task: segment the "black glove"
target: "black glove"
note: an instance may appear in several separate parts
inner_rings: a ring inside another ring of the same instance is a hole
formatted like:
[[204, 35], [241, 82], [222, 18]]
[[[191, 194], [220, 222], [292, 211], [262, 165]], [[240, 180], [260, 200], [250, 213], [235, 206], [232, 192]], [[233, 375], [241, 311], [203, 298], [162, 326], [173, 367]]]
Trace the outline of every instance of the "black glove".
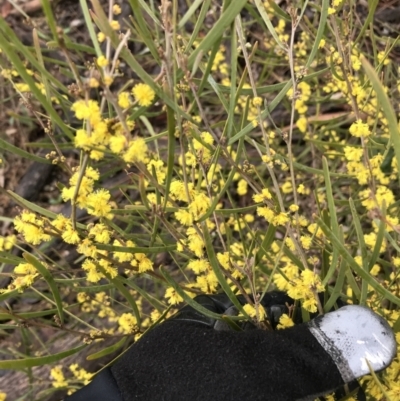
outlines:
[[[260, 330], [250, 323], [243, 324], [244, 331], [230, 330], [228, 325], [206, 317], [187, 306], [170, 319], [156, 327], [145, 335], [110, 368], [105, 369], [87, 386], [70, 396], [64, 401], [131, 401], [135, 400], [160, 401], [257, 400], [290, 401], [311, 399], [332, 391], [368, 373], [367, 358], [373, 370], [377, 371], [387, 367], [395, 356], [396, 344], [392, 330], [385, 320], [365, 307], [349, 305], [319, 317], [305, 324], [299, 324], [289, 329], [273, 331]], [[281, 314], [287, 312], [285, 304], [294, 302], [283, 293], [273, 292], [265, 295], [262, 303], [266, 310], [271, 326], [275, 327]], [[224, 294], [213, 296], [199, 296], [194, 300], [215, 313], [235, 314], [235, 309]], [[238, 297], [243, 304], [245, 299]]]

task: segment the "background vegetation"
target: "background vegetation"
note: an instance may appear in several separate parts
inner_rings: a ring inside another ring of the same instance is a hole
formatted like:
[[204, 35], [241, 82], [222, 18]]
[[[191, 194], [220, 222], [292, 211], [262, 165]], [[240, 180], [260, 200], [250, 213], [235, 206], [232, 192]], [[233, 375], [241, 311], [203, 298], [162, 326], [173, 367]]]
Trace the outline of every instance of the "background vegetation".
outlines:
[[[288, 292], [300, 305], [281, 319], [280, 329], [293, 325], [294, 312], [307, 321], [311, 314], [329, 311], [340, 297], [346, 302], [369, 306], [388, 320], [400, 341], [400, 314], [399, 181], [400, 141], [398, 120], [399, 78], [396, 29], [376, 18], [378, 1], [359, 2], [350, 0], [280, 2], [253, 0], [156, 1], [132, 0], [122, 3], [79, 0], [83, 41], [74, 39], [74, 24], [63, 25], [50, 0], [41, 0], [44, 26], [34, 25], [25, 44], [7, 20], [0, 19], [0, 66], [2, 79], [4, 132], [0, 137], [4, 202], [0, 243], [3, 286], [0, 296], [1, 369], [22, 371], [21, 393], [1, 393], [0, 399], [55, 400], [87, 383], [93, 374], [126, 349], [136, 339], [176, 311], [184, 302], [200, 308], [192, 299], [196, 294], [225, 292], [236, 305], [235, 293], [252, 294], [246, 306], [237, 305], [243, 317], [253, 319], [261, 328], [267, 328], [260, 298], [274, 287]], [[387, 371], [362, 381], [369, 400], [400, 400], [399, 356]], [[22, 180], [27, 164], [27, 171], [45, 179], [39, 186], [37, 176]], [[28, 196], [26, 189], [33, 181], [36, 192]]]

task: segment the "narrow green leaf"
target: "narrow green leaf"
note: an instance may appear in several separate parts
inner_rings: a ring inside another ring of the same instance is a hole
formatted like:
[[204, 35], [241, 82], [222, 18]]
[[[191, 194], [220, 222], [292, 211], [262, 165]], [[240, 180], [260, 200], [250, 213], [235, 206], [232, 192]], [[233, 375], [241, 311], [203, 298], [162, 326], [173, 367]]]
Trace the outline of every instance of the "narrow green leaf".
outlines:
[[117, 342], [95, 353], [91, 354], [86, 357], [87, 360], [93, 360], [101, 358], [112, 353], [116, 351], [124, 345], [127, 339], [127, 337], [123, 337]]
[[[195, 42], [198, 36], [200, 29], [202, 29], [204, 20], [211, 3], [211, 0], [194, 0], [196, 1], [192, 4], [182, 20], [179, 23], [177, 27], [182, 28], [186, 22], [185, 23], [185, 18], [190, 18], [191, 14], [189, 13], [193, 13], [197, 8], [199, 4], [203, 3], [200, 13], [197, 19], [192, 33], [188, 43], [186, 46], [185, 53], [189, 53], [192, 48], [193, 43]], [[202, 55], [202, 53], [198, 53], [198, 55]]]
[[113, 279], [110, 276], [109, 279], [126, 299], [131, 307], [137, 321], [137, 324], [140, 325], [141, 323], [141, 316], [138, 308], [136, 303], [128, 289], [125, 287], [119, 276]]
[[351, 269], [346, 269], [345, 272], [347, 282], [351, 288], [352, 291], [357, 300], [360, 300], [361, 296], [361, 291], [357, 282], [355, 279], [353, 272]]
[[[234, 177], [237, 171], [237, 168], [233, 167], [230, 172], [222, 188], [219, 192], [220, 193], [216, 194], [209, 208], [198, 220], [198, 222], [202, 222], [206, 220], [210, 217], [212, 213], [216, 212], [216, 207], [220, 201], [223, 196], [230, 187]], [[240, 158], [240, 151], [237, 152], [236, 163]]]
[[33, 54], [28, 46], [24, 46], [15, 33], [7, 23], [1, 16], [0, 19], [0, 30], [4, 32], [0, 36], [2, 45], [4, 40], [8, 40], [23, 56], [23, 60], [29, 62], [32, 66], [35, 69], [47, 78], [54, 86], [60, 90], [65, 94], [69, 94], [68, 88], [64, 86], [61, 82], [48, 71], [42, 67]]
[[94, 29], [94, 25], [92, 20], [86, 0], [79, 0], [80, 2], [81, 9], [85, 20], [85, 28], [87, 29], [93, 45], [97, 56], [98, 57], [102, 55], [102, 53], [97, 37], [96, 33]]
[[[349, 198], [349, 204], [353, 219], [353, 223], [355, 227], [356, 232], [359, 246], [361, 251], [362, 263], [362, 267], [365, 271], [369, 272], [368, 265], [367, 254], [367, 250], [361, 225], [357, 211], [352, 198]], [[362, 284], [360, 301], [360, 305], [365, 305], [367, 300], [368, 284], [366, 280], [362, 280]]]
[[[238, 208], [216, 209], [215, 212], [216, 214], [227, 215], [238, 213], [247, 213], [256, 209], [256, 207], [260, 205], [252, 205], [244, 207]], [[149, 210], [145, 206], [137, 205], [126, 205], [124, 209], [113, 209], [113, 214], [123, 215], [126, 214], [130, 214], [138, 212], [144, 212]], [[166, 210], [168, 212], [175, 212], [179, 210], [178, 208], [174, 207], [167, 207]], [[186, 210], [188, 208], [180, 208]]]
[[304, 268], [303, 264], [299, 258], [284, 244], [282, 250], [283, 248], [283, 253], [301, 270], [305, 269]]
[[[330, 224], [333, 231], [340, 239], [339, 232], [339, 228], [337, 219], [336, 208], [333, 194], [332, 187], [327, 159], [323, 156], [323, 171], [325, 182], [325, 188], [326, 192], [329, 211], [330, 219]], [[322, 285], [323, 283], [324, 287], [329, 281], [335, 272], [338, 260], [339, 252], [338, 254], [337, 248], [334, 248], [331, 262], [328, 271], [325, 272], [325, 277], [323, 277]]]
[[206, 252], [212, 268], [217, 278], [219, 283], [224, 291], [232, 303], [241, 313], [244, 316], [249, 320], [252, 320], [245, 311], [230, 287], [219, 265], [212, 242], [212, 240], [206, 223], [204, 221], [202, 224], [202, 229], [204, 237]]
[[21, 359], [9, 360], [0, 360], [0, 369], [19, 370], [33, 367], [38, 366], [48, 365], [79, 352], [87, 346], [86, 344], [74, 348], [60, 353], [39, 357], [29, 357]]
[[[121, 214], [121, 215], [139, 212], [145, 212], [149, 210], [150, 209], [146, 206], [142, 205], [125, 205], [125, 209], [113, 209], [113, 214]], [[167, 207], [164, 211], [171, 212], [175, 212], [179, 210], [179, 208], [177, 207]]]
[[235, 214], [240, 213], [246, 213], [254, 211], [259, 205], [250, 205], [252, 206], [242, 207], [244, 208], [219, 209], [215, 210], [216, 214], [227, 215]]
[[[68, 37], [64, 37], [65, 43], [65, 47], [69, 50], [75, 50], [79, 52], [82, 52], [87, 53], [93, 55], [97, 55], [95, 50], [93, 47], [82, 44], [78, 44], [70, 41]], [[51, 62], [56, 63], [60, 65], [68, 67], [68, 64], [59, 60], [52, 59], [48, 57], [44, 57], [45, 60]], [[58, 44], [54, 41], [50, 41], [46, 43], [48, 48], [57, 48]]]
[[[11, 264], [17, 264], [23, 262], [23, 259], [19, 257], [14, 255], [8, 251], [0, 251], [0, 257], [2, 257], [7, 259], [10, 261], [12, 261]], [[14, 220], [11, 220], [11, 224], [13, 221]]]
[[365, 358], [365, 360], [367, 364], [371, 375], [378, 388], [379, 388], [383, 395], [383, 399], [387, 401], [395, 401], [388, 393], [386, 387], [381, 383], [374, 370], [371, 366], [370, 362], [369, 362], [368, 358]]
[[331, 241], [332, 245], [338, 248], [341, 255], [346, 261], [353, 271], [364, 280], [366, 280], [368, 284], [376, 290], [376, 292], [395, 304], [400, 306], [400, 299], [394, 295], [389, 291], [380, 285], [370, 273], [366, 271], [358, 265], [345, 246], [341, 242], [339, 238], [337, 238], [329, 228], [323, 221], [323, 220], [317, 217], [318, 224], [324, 233], [329, 239]]
[[0, 302], [1, 302], [7, 299], [15, 297], [17, 294], [18, 296], [18, 291], [16, 288], [15, 290], [7, 291], [0, 294]]
[[[238, 50], [238, 42], [236, 34], [231, 34], [231, 56], [230, 61], [231, 67], [231, 71], [230, 82], [231, 80], [230, 89], [229, 104], [228, 117], [226, 122], [226, 126], [224, 130], [223, 138], [231, 138], [233, 135], [233, 131], [237, 132], [234, 125], [235, 114], [235, 110], [239, 99], [236, 92], [237, 78]], [[232, 32], [235, 32], [234, 24], [237, 22], [232, 22]]]
[[[207, 83], [209, 82], [209, 78], [211, 74], [212, 67], [216, 56], [219, 50], [222, 40], [222, 36], [214, 42], [212, 49], [208, 53], [208, 59], [207, 64], [205, 70], [203, 70], [201, 62], [201, 57], [199, 56], [204, 56], [203, 53], [199, 53], [199, 55], [195, 61], [201, 69], [203, 74], [199, 85], [197, 91], [197, 96], [201, 96], [202, 93], [205, 88]], [[214, 81], [210, 80], [210, 84]], [[216, 85], [216, 83], [213, 84]]]
[[[42, 48], [41, 48], [37, 30], [33, 28], [33, 41], [37, 59], [40, 64], [42, 66], [43, 70], [45, 66], [42, 53]], [[50, 86], [49, 82], [44, 74], [41, 74], [40, 81], [43, 83], [45, 90], [46, 97], [49, 102], [51, 102], [51, 93]]]
[[367, 17], [364, 22], [363, 26], [359, 32], [359, 33], [356, 39], [353, 43], [354, 44], [351, 45], [355, 47], [357, 43], [362, 39], [360, 38], [365, 38], [364, 34], [365, 34], [366, 30], [370, 27], [371, 22], [372, 22], [374, 17], [375, 11], [379, 2], [379, 0], [370, 0], [366, 3], [368, 3], [368, 7], [369, 9]]
[[[290, 80], [279, 83], [266, 86], [261, 86], [257, 87], [257, 94], [259, 95], [267, 93], [272, 93], [280, 90], [284, 88], [287, 84], [291, 82]], [[328, 67], [321, 70], [314, 72], [303, 77], [302, 81], [308, 81], [313, 79], [330, 71], [330, 67]], [[253, 96], [253, 89], [240, 88], [240, 91], [238, 93], [239, 96], [243, 95], [244, 96]], [[222, 93], [230, 93], [231, 90], [229, 86], [221, 85], [223, 84], [218, 84], [219, 88]], [[193, 79], [196, 84], [200, 81], [197, 79]]]
[[222, 319], [222, 315], [215, 313], [204, 307], [198, 303], [186, 294], [179, 285], [180, 284], [176, 283], [166, 270], [160, 267], [160, 270], [165, 279], [171, 287], [173, 287], [177, 293], [181, 296], [186, 303], [205, 316], [209, 317], [213, 319], [220, 320]]
[[400, 315], [393, 325], [393, 327], [392, 327], [394, 332], [396, 333], [400, 332]]
[[110, 251], [117, 252], [140, 253], [144, 253], [148, 254], [155, 253], [167, 252], [176, 250], [176, 245], [157, 246], [153, 247], [130, 247], [118, 246], [102, 244], [95, 244], [95, 245], [97, 249]]
[[[273, 100], [271, 102], [268, 106], [266, 110], [261, 113], [261, 119], [263, 120], [267, 118], [274, 109], [278, 106], [285, 96], [288, 91], [292, 86], [292, 82], [288, 81], [286, 84]], [[231, 145], [242, 137], [246, 135], [256, 128], [252, 125], [251, 121], [250, 123], [235, 135], [228, 140], [228, 145]]]
[[[13, 38], [9, 39], [5, 38], [4, 35], [0, 35], [0, 39], [2, 44], [2, 49], [3, 51], [25, 83], [28, 85], [30, 90], [34, 96], [39, 102], [53, 122], [54, 124], [58, 125], [65, 135], [66, 135], [72, 140], [74, 136], [67, 125], [65, 124], [52, 105], [41, 92], [33, 78], [29, 75], [23, 62], [18, 55], [11, 43], [19, 44], [18, 51], [21, 51], [25, 55], [27, 52], [29, 55], [29, 60], [42, 74], [46, 74], [46, 76], [50, 81], [54, 81], [54, 78], [47, 72], [43, 68], [34, 57], [26, 51], [25, 47], [16, 37], [11, 31]], [[0, 30], [8, 34], [10, 30], [3, 18], [0, 17]]]
[[234, 0], [236, 1], [231, 1], [229, 5], [226, 9], [222, 14], [219, 20], [215, 23], [213, 27], [208, 33], [205, 38], [201, 41], [200, 45], [195, 49], [189, 57], [188, 62], [188, 68], [190, 69], [195, 61], [199, 53], [207, 54], [208, 51], [222, 35], [224, 31], [231, 23], [240, 12], [247, 2], [247, 0]]
[[46, 159], [39, 156], [37, 156], [15, 146], [4, 140], [0, 138], [0, 149], [7, 151], [8, 151], [14, 154], [30, 160], [39, 162], [45, 164], [51, 164], [51, 161]]
[[[210, 73], [211, 71], [211, 66], [210, 69], [206, 71], [204, 77], [207, 77], [207, 81], [211, 86], [217, 95], [220, 102], [224, 109], [228, 114], [229, 111], [229, 107], [227, 102], [221, 91], [220, 92], [219, 87], [217, 83]], [[203, 89], [204, 88], [200, 87], [199, 91]]]
[[135, 280], [129, 280], [122, 277], [121, 276], [121, 281], [128, 286], [129, 286], [139, 293], [142, 297], [148, 301], [152, 306], [160, 312], [162, 312], [165, 308], [164, 304], [155, 297], [151, 295], [148, 291], [143, 290], [140, 286], [135, 283]]
[[[343, 288], [344, 282], [346, 275], [347, 267], [347, 263], [342, 257], [340, 260], [339, 270], [336, 279], [335, 286], [332, 293], [328, 300], [324, 306], [324, 310], [325, 312], [329, 312], [333, 307], [335, 303], [340, 296]], [[341, 242], [343, 243], [344, 239], [343, 237], [343, 233], [340, 229], [339, 237]]]
[[221, 319], [221, 315], [218, 314], [213, 312], [199, 304], [186, 294], [179, 285], [180, 284], [176, 283], [166, 270], [161, 267], [160, 270], [165, 279], [175, 290], [183, 299], [186, 303], [202, 314], [208, 317], [215, 319]]
[[14, 259], [9, 259], [4, 257], [0, 257], [0, 263], [2, 263], [14, 265], [17, 265], [21, 262]]
[[309, 0], [304, 0], [306, 1], [302, 2], [302, 7], [299, 15], [297, 20], [297, 25], [298, 23], [301, 19], [302, 19], [304, 14], [307, 9], [308, 4]]
[[57, 43], [58, 45], [59, 41], [59, 38], [57, 30], [56, 22], [52, 9], [51, 5], [49, 0], [41, 0], [42, 11], [43, 10], [46, 17], [46, 21], [50, 29], [54, 39]]
[[385, 237], [397, 252], [400, 253], [400, 248], [396, 241], [395, 241], [387, 231], [386, 230], [384, 234], [385, 236]]
[[301, 310], [302, 320], [304, 323], [310, 321], [310, 315], [309, 311], [302, 307]]
[[[376, 93], [380, 105], [383, 113], [388, 121], [388, 126], [391, 140], [393, 144], [394, 149], [398, 166], [400, 166], [400, 135], [397, 118], [393, 108], [392, 102], [390, 101], [382, 84], [375, 70], [363, 55], [360, 55], [361, 61], [366, 74], [370, 80], [373, 88]], [[398, 176], [400, 183], [400, 173]]]
[[282, 9], [275, 1], [269, 1], [268, 4], [274, 11], [274, 15], [275, 15], [280, 18], [289, 22], [291, 22], [291, 17], [285, 12]]
[[105, 284], [103, 285], [97, 285], [84, 287], [80, 286], [75, 287], [73, 285], [74, 291], [79, 292], [98, 292], [110, 290], [114, 288], [115, 287], [111, 284]]
[[[12, 313], [4, 312], [0, 312], [0, 320], [18, 319], [22, 319], [27, 320], [47, 316], [56, 314], [58, 309], [54, 308], [53, 309], [43, 310], [45, 311], [29, 312], [23, 312], [13, 311]], [[75, 306], [80, 304], [74, 304], [69, 306], [67, 307], [70, 307]]]
[[[163, 209], [165, 209], [169, 200], [168, 198], [170, 190], [170, 185], [172, 181], [174, 171], [175, 157], [175, 150], [176, 140], [175, 136], [176, 124], [174, 112], [171, 107], [167, 106], [167, 118], [168, 140], [167, 167], [167, 170], [165, 183], [164, 202]], [[164, 89], [168, 92], [169, 96], [172, 96], [169, 89], [165, 83]]]
[[270, 248], [270, 247], [275, 239], [276, 228], [277, 227], [272, 224], [271, 223], [268, 227], [267, 231], [261, 243], [258, 251], [255, 258], [255, 266], [257, 266], [260, 262], [262, 260], [263, 256], [267, 254]]
[[316, 55], [319, 51], [319, 45], [323, 37], [327, 21], [329, 4], [329, 0], [322, 0], [322, 4], [320, 20], [318, 26], [318, 28], [315, 40], [313, 44], [313, 46], [306, 64], [305, 69], [308, 69], [311, 65]]
[[[194, 0], [184, 15], [180, 20], [178, 24], [178, 29], [182, 29], [184, 26], [190, 19], [199, 7], [203, 4], [203, 6], [207, 2], [209, 2], [209, 0], [203, 1], [205, 0]], [[201, 20], [200, 15], [196, 20], [196, 21]]]
[[[134, 21], [137, 23], [138, 31], [140, 37], [150, 51], [155, 61], [159, 64], [161, 63], [159, 54], [156, 47], [155, 42], [148, 27], [148, 23], [145, 20], [143, 16], [143, 6], [139, 4], [139, 0], [129, 0], [130, 5], [132, 10], [134, 14]], [[152, 14], [150, 9], [148, 9], [150, 12]]]
[[[163, 102], [174, 110], [177, 115], [180, 115], [187, 120], [192, 121], [192, 117], [176, 104], [173, 99], [166, 94], [163, 90], [145, 70], [128, 49], [125, 46], [120, 53], [120, 58], [126, 61], [126, 62], [142, 81], [151, 87], [157, 95]], [[92, 0], [92, 4], [95, 10], [96, 15], [93, 15], [94, 20], [101, 30], [109, 37], [114, 48], [119, 48], [120, 40], [116, 32], [111, 27], [101, 5], [98, 0]]]
[[[32, 202], [30, 202], [21, 197], [15, 193], [9, 190], [6, 192], [19, 204], [24, 208], [28, 209], [43, 216], [47, 217], [51, 219], [55, 219], [57, 216], [57, 214], [39, 206]], [[85, 225], [81, 223], [76, 223], [77, 227], [81, 229], [86, 229], [86, 225]]]
[[163, 28], [162, 24], [161, 23], [153, 12], [151, 8], [147, 5], [148, 0], [139, 0], [139, 2], [142, 8], [150, 17], [159, 28]]
[[287, 45], [284, 45], [279, 38], [274, 28], [263, 3], [261, 0], [254, 0], [257, 8], [263, 20], [267, 27], [268, 31], [269, 31], [280, 48], [284, 50], [288, 50], [288, 49]]
[[14, 330], [18, 328], [20, 328], [20, 326], [15, 324], [0, 324], [0, 330], [5, 330], [9, 329]]
[[379, 227], [376, 240], [373, 251], [370, 257], [369, 258], [368, 267], [368, 271], [370, 271], [376, 262], [381, 252], [381, 248], [385, 234], [386, 227], [385, 220], [386, 216], [386, 212], [385, 208], [381, 208], [382, 215], [382, 219], [376, 220], [376, 223]]
[[57, 284], [55, 282], [53, 277], [48, 269], [38, 260], [32, 255], [28, 253], [24, 252], [23, 257], [28, 263], [34, 266], [43, 277], [47, 283], [53, 295], [56, 305], [61, 324], [62, 326], [64, 323], [64, 314], [62, 302], [60, 294], [58, 290]]

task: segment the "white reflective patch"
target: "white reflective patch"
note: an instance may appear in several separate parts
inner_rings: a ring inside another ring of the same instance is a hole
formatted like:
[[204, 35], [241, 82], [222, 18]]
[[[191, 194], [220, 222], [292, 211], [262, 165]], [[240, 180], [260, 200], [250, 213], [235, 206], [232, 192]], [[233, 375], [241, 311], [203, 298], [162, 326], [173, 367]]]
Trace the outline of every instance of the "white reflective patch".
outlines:
[[328, 313], [315, 319], [309, 323], [311, 332], [333, 359], [342, 375], [344, 381], [347, 382], [370, 373], [366, 359], [374, 371], [378, 371], [388, 366], [396, 354], [396, 344], [394, 335], [391, 328], [385, 320], [371, 310], [362, 306], [348, 305], [336, 311]]

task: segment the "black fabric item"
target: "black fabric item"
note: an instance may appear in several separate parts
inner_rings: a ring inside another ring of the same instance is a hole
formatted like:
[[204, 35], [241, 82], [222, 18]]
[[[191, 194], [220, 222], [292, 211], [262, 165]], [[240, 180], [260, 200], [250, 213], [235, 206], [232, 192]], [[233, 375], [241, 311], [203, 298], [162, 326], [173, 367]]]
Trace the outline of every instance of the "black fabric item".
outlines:
[[239, 401], [293, 401], [328, 392], [342, 385], [343, 381], [333, 361], [304, 324], [284, 330], [270, 332], [257, 329], [243, 332], [225, 331], [217, 331], [203, 324], [171, 319], [148, 333], [135, 344], [111, 369], [121, 391], [124, 401], [143, 400], [150, 401], [201, 401], [216, 400]]
[[114, 378], [111, 372], [111, 368], [106, 368], [98, 374], [89, 384], [70, 396], [64, 399], [66, 401], [124, 401], [121, 395], [120, 391]]

